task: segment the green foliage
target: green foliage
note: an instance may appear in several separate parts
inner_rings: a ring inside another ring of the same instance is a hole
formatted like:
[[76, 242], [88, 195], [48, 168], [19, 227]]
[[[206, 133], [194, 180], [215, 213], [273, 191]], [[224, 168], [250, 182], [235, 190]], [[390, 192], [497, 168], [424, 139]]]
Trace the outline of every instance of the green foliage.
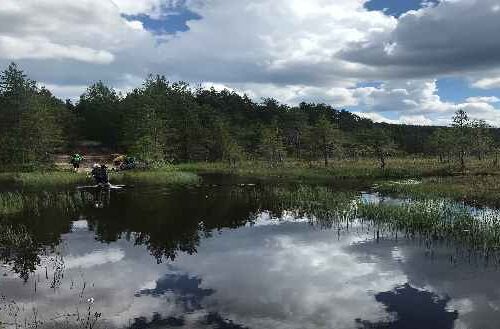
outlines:
[[430, 153], [438, 155], [440, 163], [444, 161], [445, 156], [450, 156], [453, 150], [454, 137], [451, 129], [444, 128], [440, 128], [433, 133], [429, 138], [428, 142], [428, 146]]
[[396, 151], [396, 147], [392, 139], [384, 129], [378, 128], [363, 131], [359, 136], [361, 143], [367, 146], [367, 150], [372, 154], [379, 160], [380, 168], [385, 170], [386, 166], [386, 158]]
[[118, 141], [118, 129], [120, 122], [120, 114], [118, 110], [119, 98], [114, 89], [108, 87], [101, 80], [89, 87], [81, 97], [76, 107], [76, 112], [79, 118], [82, 134], [85, 139], [102, 143], [106, 145], [116, 146]]
[[480, 161], [489, 153], [494, 149], [495, 143], [491, 131], [491, 126], [487, 124], [484, 120], [475, 120], [471, 122], [472, 130], [472, 136], [474, 143], [473, 142], [474, 147], [472, 152], [477, 156]]
[[257, 104], [247, 97], [228, 90], [202, 89], [193, 90], [186, 82], [171, 83], [163, 75], [149, 76], [141, 86], [123, 96], [100, 81], [90, 86], [74, 106], [70, 101], [63, 102], [52, 96], [48, 90], [38, 86], [12, 63], [0, 77], [0, 163], [3, 168], [36, 167], [51, 163], [53, 154], [79, 152], [78, 145], [99, 145], [104, 152], [130, 154], [151, 167], [167, 163], [204, 162], [225, 162], [235, 169], [243, 160], [266, 161], [269, 167], [281, 167], [287, 162], [303, 161], [312, 166], [319, 160], [328, 168], [331, 160], [346, 160], [377, 159], [380, 168], [387, 170], [387, 160], [390, 155], [420, 152], [439, 156], [442, 163], [445, 157], [458, 157], [463, 171], [470, 155], [482, 159], [497, 151], [494, 130], [483, 121], [471, 120], [464, 111], [458, 111], [453, 119], [453, 127], [420, 127], [374, 123], [343, 110], [339, 111], [325, 104], [302, 103], [293, 108], [269, 97]]
[[236, 167], [238, 163], [244, 160], [245, 159], [245, 155], [243, 149], [238, 145], [234, 139], [229, 138], [225, 140], [224, 140], [222, 144], [223, 150], [223, 159], [228, 162], [231, 167]]
[[453, 147], [455, 151], [458, 155], [458, 157], [462, 171], [466, 170], [465, 169], [465, 158], [467, 154], [471, 149], [472, 146], [471, 139], [473, 137], [471, 128], [472, 124], [466, 112], [462, 110], [458, 110], [452, 119], [453, 135]]
[[64, 134], [65, 128], [61, 116], [67, 119], [71, 116], [67, 115], [64, 103], [52, 96], [48, 90], [37, 88], [35, 82], [28, 79], [25, 75], [15, 64], [11, 64], [0, 76], [0, 161], [4, 166], [25, 165], [50, 162], [52, 154], [67, 143]]
[[304, 155], [305, 154], [309, 160], [315, 160], [322, 159], [326, 168], [328, 166], [328, 162], [337, 149], [339, 151], [342, 141], [342, 134], [338, 128], [323, 114], [313, 125], [306, 128], [303, 140], [302, 141], [302, 145], [305, 149]]
[[438, 155], [440, 163], [455, 156], [459, 163], [461, 170], [465, 172], [466, 166], [466, 160], [468, 156], [475, 155], [480, 160], [484, 159], [489, 154], [496, 153], [496, 146], [492, 127], [483, 120], [476, 120], [470, 119], [467, 113], [462, 110], [458, 110], [452, 118], [452, 127], [448, 128], [440, 128], [433, 133], [428, 139], [427, 143], [429, 153]]
[[148, 163], [163, 160], [164, 156], [166, 139], [165, 134], [165, 128], [162, 120], [158, 116], [155, 110], [150, 108], [143, 108], [141, 115], [135, 120], [129, 121], [124, 133], [125, 137], [128, 141], [125, 145], [128, 145], [128, 153], [139, 158]]
[[263, 157], [268, 163], [270, 167], [274, 167], [278, 166], [282, 164], [285, 158], [285, 147], [283, 143], [282, 137], [279, 127], [266, 127], [261, 130], [261, 134], [260, 145], [259, 149], [260, 153]]

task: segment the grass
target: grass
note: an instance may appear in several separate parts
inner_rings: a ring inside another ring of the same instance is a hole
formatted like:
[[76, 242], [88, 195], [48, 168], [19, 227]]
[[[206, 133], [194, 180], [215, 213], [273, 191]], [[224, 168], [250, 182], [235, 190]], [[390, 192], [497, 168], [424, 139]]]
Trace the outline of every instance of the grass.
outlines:
[[241, 162], [236, 167], [232, 167], [224, 163], [190, 163], [177, 165], [176, 168], [183, 171], [189, 171], [199, 173], [208, 173], [231, 174], [240, 176], [283, 179], [290, 180], [303, 181], [337, 179], [374, 179], [397, 178], [423, 177], [434, 176], [447, 176], [453, 174], [453, 168], [446, 164], [439, 164], [435, 159], [423, 158], [416, 159], [410, 158], [395, 158], [388, 160], [386, 169], [383, 170], [378, 167], [378, 163], [375, 159], [351, 160], [340, 160], [331, 162], [329, 166], [325, 167], [319, 163], [309, 163], [293, 161], [289, 161], [278, 167], [270, 167], [266, 162], [256, 161]]
[[473, 214], [470, 208], [462, 204], [447, 200], [422, 200], [388, 204], [359, 202], [357, 215], [361, 218], [370, 220], [383, 226], [383, 228], [395, 231], [401, 231], [410, 237], [420, 236], [436, 241], [454, 241], [466, 246], [471, 250], [486, 252], [500, 250], [500, 214], [493, 212], [480, 212]]
[[110, 181], [118, 183], [138, 183], [149, 184], [172, 185], [195, 185], [201, 183], [201, 179], [196, 173], [180, 171], [173, 169], [156, 169], [151, 171], [130, 171], [114, 173], [110, 174]]
[[[264, 161], [244, 161], [233, 167], [221, 162], [210, 163], [204, 162], [182, 164], [143, 171], [132, 171], [110, 175], [112, 180], [119, 181], [171, 184], [196, 184], [197, 178], [191, 174], [202, 173], [226, 174], [267, 179], [273, 179], [302, 182], [310, 182], [330, 180], [355, 179], [367, 180], [386, 179], [394, 179], [455, 176], [460, 174], [455, 163], [439, 163], [435, 158], [415, 157], [388, 158], [386, 169], [380, 170], [377, 159], [341, 160], [331, 161], [327, 168], [320, 162], [313, 163], [291, 160], [285, 161], [281, 166], [271, 167]], [[55, 170], [53, 171], [18, 173], [0, 173], [0, 183], [27, 187], [66, 186], [87, 183], [91, 180], [84, 174], [76, 174], [70, 171]], [[470, 159], [467, 163], [469, 169], [467, 175], [500, 175], [500, 169], [492, 165], [492, 160], [479, 161]]]
[[306, 214], [316, 222], [328, 227], [337, 224], [349, 224], [358, 220], [368, 221], [378, 230], [390, 232], [401, 232], [410, 237], [422, 237], [431, 241], [452, 241], [468, 247], [472, 250], [477, 250], [483, 252], [500, 251], [500, 213], [493, 211], [472, 210], [470, 206], [447, 199], [437, 200], [402, 200], [390, 202], [368, 202], [360, 196], [352, 193], [337, 193], [328, 187], [312, 186], [301, 186], [294, 190], [276, 189], [272, 192], [277, 198], [284, 209], [293, 209], [298, 213]]
[[[0, 174], [0, 185], [28, 188], [36, 188], [59, 187], [92, 184], [93, 180], [85, 173], [75, 173], [71, 171], [49, 171], [47, 172], [9, 173], [4, 173]], [[166, 168], [162, 169], [157, 169], [149, 171], [133, 171], [110, 173], [110, 181], [114, 183], [138, 183], [159, 184], [190, 185], [199, 183], [200, 179], [197, 175], [191, 172], [182, 172], [174, 168]]]
[[[84, 201], [79, 193], [63, 190], [63, 192], [46, 191], [27, 193], [24, 191], [18, 190], [14, 191], [0, 192], [0, 217], [13, 215], [24, 212], [25, 213], [38, 214], [41, 210], [51, 208], [67, 212], [74, 210], [83, 205]], [[144, 171], [132, 171], [116, 173], [111, 173], [110, 179], [113, 183], [136, 184], [177, 185], [194, 185], [200, 183], [200, 177], [193, 173], [164, 169], [166, 170]], [[24, 187], [42, 187], [40, 188], [63, 186], [73, 186], [92, 182], [90, 178], [83, 174], [79, 174], [63, 172], [51, 172], [47, 173], [25, 173], [7, 177], [14, 184]]]
[[466, 175], [468, 176], [438, 177], [425, 178], [421, 180], [417, 184], [401, 182], [382, 182], [375, 188], [380, 192], [386, 194], [416, 199], [426, 199], [447, 198], [462, 201], [474, 205], [488, 205], [494, 207], [500, 207], [500, 175]]
[[352, 192], [338, 192], [326, 187], [321, 186], [301, 185], [295, 188], [290, 187], [288, 188], [278, 187], [272, 188], [270, 196], [264, 195], [264, 197], [274, 200], [276, 209], [285, 209], [295, 211], [297, 215], [311, 217], [312, 220], [325, 226], [332, 226], [329, 224], [349, 221], [354, 217], [356, 205], [356, 193]]
[[82, 173], [76, 173], [68, 171], [48, 171], [46, 172], [38, 172], [16, 173], [4, 173], [0, 174], [0, 183], [26, 187], [49, 186], [71, 185], [85, 183], [88, 179], [86, 175]]

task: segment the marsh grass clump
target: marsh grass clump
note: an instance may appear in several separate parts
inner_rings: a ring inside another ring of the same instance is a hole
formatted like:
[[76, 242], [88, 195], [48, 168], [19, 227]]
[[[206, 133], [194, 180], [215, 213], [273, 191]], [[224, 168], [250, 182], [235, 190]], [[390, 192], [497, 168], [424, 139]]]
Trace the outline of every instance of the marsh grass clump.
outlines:
[[278, 209], [285, 209], [293, 211], [299, 216], [305, 216], [310, 217], [314, 222], [324, 226], [329, 227], [333, 224], [347, 224], [355, 217], [356, 201], [356, 194], [348, 192], [339, 192], [327, 187], [321, 186], [300, 185], [294, 188], [275, 188], [271, 190], [272, 197]]
[[337, 192], [327, 187], [310, 186], [304, 185], [294, 189], [276, 188], [272, 190], [280, 209], [291, 209], [298, 213], [311, 217], [314, 222], [324, 226], [347, 226], [356, 221], [361, 221], [374, 229], [386, 232], [400, 232], [410, 238], [422, 238], [432, 241], [449, 241], [456, 242], [472, 250], [491, 251], [500, 251], [500, 213], [496, 211], [490, 211], [473, 208], [465, 204], [448, 199], [432, 200], [394, 200], [387, 202], [380, 200], [374, 202], [367, 200], [356, 193]]
[[500, 176], [496, 175], [474, 175], [470, 176], [434, 177], [421, 179], [420, 184], [402, 184], [399, 182], [383, 182], [376, 187], [377, 191], [385, 194], [416, 199], [427, 199], [448, 198], [466, 202], [473, 205], [489, 205], [495, 207], [500, 207]]
[[467, 205], [444, 199], [446, 200], [427, 200], [415, 201], [409, 200], [398, 203], [370, 203], [362, 202], [358, 203], [357, 215], [361, 218], [373, 221], [380, 224], [386, 229], [403, 232], [410, 237], [423, 237], [431, 240], [454, 241], [466, 246], [472, 250], [496, 251], [500, 250], [500, 215], [496, 212], [474, 211]]

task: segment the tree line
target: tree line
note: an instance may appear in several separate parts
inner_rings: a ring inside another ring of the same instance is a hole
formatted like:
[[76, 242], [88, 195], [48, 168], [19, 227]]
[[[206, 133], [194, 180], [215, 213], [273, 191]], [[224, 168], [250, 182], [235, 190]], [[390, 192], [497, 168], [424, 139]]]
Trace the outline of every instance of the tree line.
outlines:
[[243, 95], [227, 90], [193, 88], [185, 82], [169, 82], [163, 75], [150, 75], [141, 86], [123, 95], [100, 81], [88, 87], [75, 104], [68, 100], [63, 101], [55, 97], [46, 88], [38, 86], [14, 62], [0, 74], [0, 167], [28, 167], [50, 162], [54, 154], [77, 151], [83, 141], [91, 141], [106, 149], [134, 156], [146, 163], [176, 163], [200, 161], [224, 161], [233, 166], [242, 160], [265, 160], [271, 166], [278, 166], [290, 159], [328, 165], [332, 159], [356, 159], [370, 157], [378, 159], [381, 168], [385, 167], [386, 159], [389, 155], [406, 154], [435, 154], [441, 162], [456, 158], [464, 168], [465, 159], [472, 155], [482, 158], [496, 150], [498, 132], [483, 121], [471, 120], [464, 111], [457, 111], [451, 127], [424, 127], [401, 125], [380, 124], [326, 104], [302, 103], [297, 106], [289, 106], [269, 97], [258, 103]]

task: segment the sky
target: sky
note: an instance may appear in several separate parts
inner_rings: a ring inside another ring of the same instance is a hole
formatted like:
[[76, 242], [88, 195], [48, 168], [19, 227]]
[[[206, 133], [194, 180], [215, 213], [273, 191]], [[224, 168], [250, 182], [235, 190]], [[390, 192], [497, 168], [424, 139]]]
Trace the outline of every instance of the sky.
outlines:
[[339, 109], [346, 109], [373, 120], [393, 123], [447, 125], [456, 109], [464, 109], [474, 118], [483, 119], [495, 126], [500, 126], [500, 39], [496, 36], [500, 30], [500, 0], [188, 0], [3, 0], [0, 9], [0, 68], [15, 60], [33, 78], [53, 91], [56, 96], [76, 100], [89, 84], [101, 80], [124, 93], [138, 86], [150, 73], [166, 75], [171, 81], [180, 80], [207, 87], [224, 88], [247, 94], [258, 102], [264, 97], [273, 97], [284, 103], [294, 105], [303, 101], [327, 103]]

